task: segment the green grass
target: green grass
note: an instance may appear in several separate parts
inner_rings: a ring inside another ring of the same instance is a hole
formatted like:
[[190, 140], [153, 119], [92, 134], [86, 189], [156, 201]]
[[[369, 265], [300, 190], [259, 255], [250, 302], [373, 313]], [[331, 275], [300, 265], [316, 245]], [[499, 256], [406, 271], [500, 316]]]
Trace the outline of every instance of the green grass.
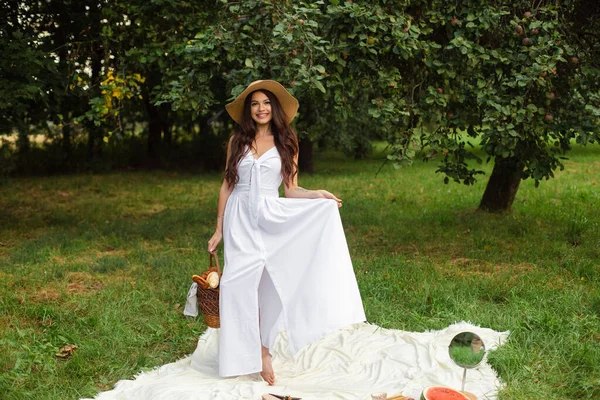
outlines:
[[[487, 177], [472, 187], [442, 183], [442, 176], [435, 174], [435, 162], [396, 170], [387, 164], [376, 177], [381, 161], [380, 152], [363, 161], [353, 161], [333, 152], [317, 154], [316, 175], [299, 177], [302, 187], [328, 189], [343, 199], [342, 217], [369, 321], [385, 327], [414, 331], [440, 329], [460, 319], [512, 334], [507, 344], [489, 355], [489, 360], [507, 386], [500, 395], [504, 399], [600, 399], [600, 147], [576, 148], [557, 177], [535, 189], [532, 181], [523, 181], [511, 214], [491, 215], [476, 211]], [[151, 172], [129, 172], [105, 174], [14, 179], [0, 188], [0, 391], [6, 398], [73, 399], [109, 389], [118, 380], [134, 376], [137, 372], [176, 360], [192, 352], [205, 325], [200, 320], [184, 319], [182, 311], [191, 275], [205, 268], [208, 258], [204, 250], [214, 227], [219, 174]], [[54, 356], [64, 344], [76, 344], [79, 348], [65, 361]]]

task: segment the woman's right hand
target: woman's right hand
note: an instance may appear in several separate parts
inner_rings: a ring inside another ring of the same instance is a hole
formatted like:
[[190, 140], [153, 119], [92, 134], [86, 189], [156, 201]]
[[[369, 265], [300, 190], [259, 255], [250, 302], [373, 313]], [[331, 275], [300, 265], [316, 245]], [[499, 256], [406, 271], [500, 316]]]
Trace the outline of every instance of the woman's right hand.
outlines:
[[216, 231], [208, 242], [208, 247], [207, 249], [209, 253], [214, 254], [216, 253], [216, 250], [218, 245], [222, 239], [222, 233]]
[[342, 205], [342, 200], [336, 197], [336, 196], [329, 192], [325, 190], [317, 190], [317, 191], [322, 197], [323, 198], [331, 199], [336, 201], [339, 209]]

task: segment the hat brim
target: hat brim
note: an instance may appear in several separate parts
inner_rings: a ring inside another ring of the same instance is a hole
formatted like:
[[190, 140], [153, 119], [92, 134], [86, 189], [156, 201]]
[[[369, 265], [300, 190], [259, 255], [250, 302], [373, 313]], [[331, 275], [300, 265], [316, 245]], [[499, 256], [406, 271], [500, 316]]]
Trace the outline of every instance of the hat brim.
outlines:
[[287, 123], [290, 123], [296, 116], [299, 106], [298, 100], [294, 97], [279, 83], [273, 80], [258, 80], [251, 83], [243, 92], [238, 95], [234, 101], [225, 106], [227, 111], [231, 118], [239, 124], [241, 124], [243, 116], [243, 108], [246, 97], [252, 92], [263, 89], [271, 92], [276, 96], [286, 116]]

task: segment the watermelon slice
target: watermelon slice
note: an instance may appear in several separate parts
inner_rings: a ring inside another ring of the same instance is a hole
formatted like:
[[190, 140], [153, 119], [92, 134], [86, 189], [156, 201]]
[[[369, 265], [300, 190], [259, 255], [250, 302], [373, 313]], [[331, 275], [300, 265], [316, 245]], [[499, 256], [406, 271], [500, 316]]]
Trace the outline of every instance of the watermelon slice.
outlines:
[[421, 400], [470, 400], [465, 395], [458, 391], [447, 387], [439, 386], [431, 386], [424, 389], [421, 396]]

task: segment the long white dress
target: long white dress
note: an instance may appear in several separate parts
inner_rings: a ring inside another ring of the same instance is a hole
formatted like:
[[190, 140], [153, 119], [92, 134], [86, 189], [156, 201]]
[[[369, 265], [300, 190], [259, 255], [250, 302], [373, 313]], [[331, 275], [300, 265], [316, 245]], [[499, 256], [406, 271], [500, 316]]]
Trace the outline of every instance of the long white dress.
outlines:
[[290, 353], [294, 353], [335, 329], [366, 320], [336, 201], [329, 199], [297, 199], [279, 198], [278, 189], [282, 182], [281, 161], [277, 148], [273, 147], [257, 159], [248, 149], [238, 166], [239, 180], [228, 199], [225, 211], [223, 231], [225, 255], [225, 268], [220, 284], [220, 306], [219, 375], [223, 377], [254, 373], [262, 370], [261, 343], [271, 350], [278, 332], [287, 331]]

